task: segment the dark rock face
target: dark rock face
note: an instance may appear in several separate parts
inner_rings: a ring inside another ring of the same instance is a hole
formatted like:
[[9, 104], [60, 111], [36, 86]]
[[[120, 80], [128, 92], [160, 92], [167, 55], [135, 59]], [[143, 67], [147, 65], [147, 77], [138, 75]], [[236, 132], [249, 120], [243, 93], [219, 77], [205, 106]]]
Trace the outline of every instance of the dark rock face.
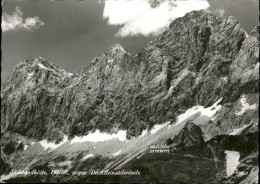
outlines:
[[232, 63], [229, 74], [230, 82], [231, 84], [227, 87], [226, 92], [226, 101], [234, 101], [238, 99], [241, 94], [243, 94], [258, 93], [259, 89], [258, 80], [259, 82], [259, 27], [258, 25], [244, 41], [243, 40], [242, 46], [239, 52]]
[[183, 148], [192, 146], [196, 145], [196, 146], [204, 143], [205, 142], [203, 137], [203, 133], [200, 127], [196, 125], [191, 122], [187, 122], [187, 123], [184, 127], [179, 133], [179, 134], [174, 137], [171, 141], [172, 143], [171, 145], [176, 147], [179, 148]]
[[211, 139], [210, 141], [206, 142], [207, 146], [208, 147], [212, 149], [212, 151], [214, 151], [216, 158], [220, 160], [225, 160], [225, 150], [234, 150], [239, 152], [240, 154], [240, 159], [244, 159], [245, 157], [249, 155], [253, 152], [258, 149], [259, 144], [258, 143], [258, 132], [254, 132], [256, 133], [251, 133], [244, 135], [236, 135], [232, 136], [224, 135], [219, 135]]
[[[257, 50], [257, 46], [248, 46], [257, 41], [255, 31], [247, 39], [245, 32], [233, 17], [219, 17], [214, 14], [203, 11], [194, 11], [176, 20], [171, 24], [170, 28], [149, 44], [138, 54], [132, 55], [126, 51], [119, 45], [113, 46], [91, 62], [90, 66], [73, 75], [67, 73], [63, 70], [41, 58], [29, 61], [23, 61], [18, 64], [3, 85], [1, 94], [2, 132], [14, 132], [39, 139], [45, 138], [58, 141], [63, 137], [63, 133], [72, 137], [76, 135], [84, 135], [93, 130], [109, 131], [115, 128], [130, 130], [128, 137], [137, 136], [145, 129], [151, 127], [156, 124], [171, 120], [173, 123], [178, 115], [194, 105], [209, 105], [224, 96], [227, 101], [238, 99], [242, 92], [255, 92], [258, 88], [250, 77], [244, 84], [245, 91], [236, 90], [242, 86], [238, 86], [232, 79], [247, 68], [253, 66], [256, 61], [247, 64], [237, 71], [236, 67], [237, 63], [245, 63], [245, 59], [241, 58], [244, 52], [253, 53], [249, 50]], [[226, 89], [232, 90], [233, 95], [228, 95]], [[222, 79], [226, 77], [227, 83]], [[257, 58], [256, 53], [252, 58]]]

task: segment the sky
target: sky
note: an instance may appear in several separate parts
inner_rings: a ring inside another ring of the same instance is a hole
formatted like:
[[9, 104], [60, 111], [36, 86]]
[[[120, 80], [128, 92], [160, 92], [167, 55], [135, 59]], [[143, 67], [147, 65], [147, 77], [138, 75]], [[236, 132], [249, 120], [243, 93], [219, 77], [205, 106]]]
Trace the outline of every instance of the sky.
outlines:
[[117, 43], [121, 44], [125, 49], [132, 53], [137, 53], [147, 44], [168, 27], [168, 26], [175, 18], [180, 17], [193, 10], [206, 9], [210, 11], [217, 11], [227, 16], [231, 15], [237, 19], [245, 30], [249, 33], [255, 26], [259, 24], [259, 5], [257, 0], [183, 0], [179, 1], [163, 0], [84, 0], [4, 0], [2, 7], [2, 57], [1, 64], [2, 70], [1, 74], [2, 80], [5, 80], [15, 66], [22, 60], [42, 57], [72, 73], [78, 71], [89, 64], [95, 57], [99, 55], [109, 47]]

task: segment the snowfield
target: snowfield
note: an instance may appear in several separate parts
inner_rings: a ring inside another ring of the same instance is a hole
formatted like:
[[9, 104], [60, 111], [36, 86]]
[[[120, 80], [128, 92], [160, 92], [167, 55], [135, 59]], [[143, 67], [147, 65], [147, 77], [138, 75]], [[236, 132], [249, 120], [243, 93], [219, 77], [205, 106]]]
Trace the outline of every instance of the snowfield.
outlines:
[[48, 142], [47, 140], [43, 140], [39, 142], [40, 144], [44, 149], [45, 150], [49, 148], [51, 152], [51, 150], [53, 150], [57, 148], [63, 144], [68, 141], [68, 137], [66, 136], [64, 136], [64, 139], [58, 144], [56, 144], [52, 142]]
[[89, 141], [90, 142], [94, 142], [107, 141], [113, 139], [119, 139], [121, 141], [126, 141], [126, 131], [120, 130], [116, 133], [112, 134], [105, 133], [101, 133], [99, 130], [96, 130], [96, 131], [85, 136], [79, 137], [78, 136], [74, 137], [71, 141], [71, 144], [76, 143], [80, 143]]

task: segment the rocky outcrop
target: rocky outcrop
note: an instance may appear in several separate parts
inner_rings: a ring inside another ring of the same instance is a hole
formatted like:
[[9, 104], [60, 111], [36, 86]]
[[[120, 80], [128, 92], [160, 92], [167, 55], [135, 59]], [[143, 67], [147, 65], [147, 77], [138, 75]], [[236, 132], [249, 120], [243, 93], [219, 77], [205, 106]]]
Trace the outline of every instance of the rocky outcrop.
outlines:
[[203, 137], [203, 133], [200, 127], [194, 124], [190, 121], [189, 121], [179, 133], [172, 139], [168, 139], [167, 142], [172, 146], [179, 148], [181, 148], [193, 146], [195, 145], [196, 146], [203, 144], [205, 142]]
[[231, 65], [229, 74], [230, 82], [226, 90], [226, 101], [234, 101], [238, 99], [241, 94], [245, 94], [258, 93], [259, 89], [258, 83], [259, 79], [259, 27], [258, 25], [244, 41], [243, 40], [242, 46], [239, 52], [234, 60]]
[[233, 82], [240, 80], [241, 84], [247, 83], [248, 82], [252, 80], [255, 81], [259, 80], [258, 70], [259, 68], [259, 61], [258, 63], [259, 55], [259, 27], [258, 25], [244, 41], [240, 50], [235, 59], [230, 67], [230, 80]]
[[[228, 77], [224, 78], [226, 82], [223, 84], [222, 93], [223, 99], [221, 104], [223, 104], [222, 110], [218, 114], [214, 121], [207, 124], [207, 126], [203, 127], [203, 131], [208, 133], [212, 136], [216, 135], [221, 134], [227, 130], [230, 131], [239, 127], [245, 126], [249, 128], [244, 130], [251, 132], [258, 131], [256, 127], [257, 127], [259, 119], [258, 111], [259, 101], [259, 37], [259, 26], [257, 26], [246, 38], [241, 44], [241, 47], [234, 60], [233, 59], [228, 73]], [[250, 105], [254, 106], [253, 111], [247, 111]], [[241, 110], [245, 108], [245, 111]], [[241, 113], [237, 113], [240, 111]]]

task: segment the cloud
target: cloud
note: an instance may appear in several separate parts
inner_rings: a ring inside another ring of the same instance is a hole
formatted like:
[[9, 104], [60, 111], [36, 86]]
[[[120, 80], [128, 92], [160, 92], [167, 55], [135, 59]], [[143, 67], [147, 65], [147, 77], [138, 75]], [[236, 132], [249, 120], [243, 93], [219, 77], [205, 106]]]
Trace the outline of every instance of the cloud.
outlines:
[[224, 9], [217, 9], [215, 12], [216, 14], [220, 16], [224, 16], [225, 12]]
[[103, 13], [103, 18], [108, 19], [108, 24], [113, 25], [121, 25], [121, 27], [116, 34], [116, 36], [124, 37], [127, 36], [143, 35], [145, 36], [152, 35], [156, 35], [163, 31], [174, 19], [184, 16], [187, 13], [193, 10], [197, 10], [206, 9], [209, 7], [209, 3], [205, 0], [156, 0], [106, 0]]
[[29, 17], [24, 20], [22, 16], [23, 16], [23, 14], [20, 9], [19, 7], [16, 7], [14, 12], [10, 15], [3, 13], [2, 17], [2, 21], [1, 26], [3, 32], [15, 30], [32, 30], [37, 29], [45, 24], [36, 16], [34, 17]]

